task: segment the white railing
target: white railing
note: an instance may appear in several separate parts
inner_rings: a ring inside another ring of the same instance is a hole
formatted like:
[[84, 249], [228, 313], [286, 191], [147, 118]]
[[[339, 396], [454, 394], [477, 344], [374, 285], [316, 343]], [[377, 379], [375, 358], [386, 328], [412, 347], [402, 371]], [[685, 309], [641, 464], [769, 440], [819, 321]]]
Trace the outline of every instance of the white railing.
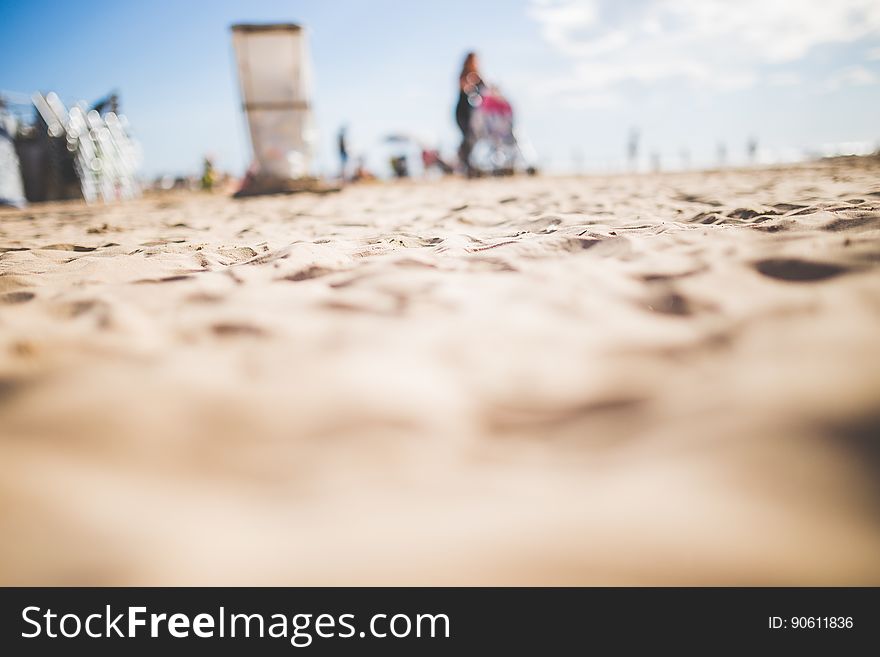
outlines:
[[32, 98], [35, 107], [47, 125], [50, 137], [66, 137], [67, 148], [74, 156], [74, 166], [80, 182], [83, 197], [89, 204], [99, 199], [110, 201], [135, 198], [140, 194], [140, 188], [135, 175], [141, 159], [140, 146], [128, 135], [126, 119], [111, 112], [103, 115], [94, 110], [88, 112], [82, 104], [74, 106], [68, 111], [56, 94], [52, 92], [44, 96], [38, 93]]

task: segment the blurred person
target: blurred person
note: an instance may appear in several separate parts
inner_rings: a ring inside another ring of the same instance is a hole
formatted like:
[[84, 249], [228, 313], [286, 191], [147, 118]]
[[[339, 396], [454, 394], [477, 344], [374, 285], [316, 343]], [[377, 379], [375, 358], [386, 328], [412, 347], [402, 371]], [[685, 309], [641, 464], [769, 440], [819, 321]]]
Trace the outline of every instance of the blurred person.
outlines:
[[660, 172], [662, 168], [662, 164], [661, 157], [660, 153], [655, 151], [651, 155], [651, 168], [653, 172]]
[[636, 168], [638, 163], [639, 146], [640, 134], [638, 128], [632, 128], [630, 131], [627, 146], [627, 156], [629, 168], [632, 170]]
[[399, 155], [395, 156], [392, 156], [389, 161], [391, 168], [395, 178], [401, 179], [409, 177], [409, 172], [408, 159], [406, 155]]
[[470, 157], [475, 141], [471, 123], [471, 119], [474, 108], [479, 106], [481, 102], [481, 94], [486, 86], [479, 71], [478, 58], [476, 52], [469, 52], [465, 58], [459, 78], [459, 95], [455, 113], [457, 124], [462, 133], [462, 141], [459, 151], [459, 160], [467, 175], [471, 173]]
[[716, 154], [719, 167], [724, 167], [727, 163], [727, 145], [723, 142], [718, 142], [716, 149]]
[[376, 176], [366, 168], [366, 159], [362, 156], [357, 159], [355, 169], [352, 177], [352, 181], [356, 182], [376, 180]]
[[756, 163], [757, 157], [758, 146], [758, 142], [756, 137], [753, 136], [748, 139], [746, 147], [747, 155], [749, 163], [753, 165]]
[[201, 189], [205, 191], [212, 191], [217, 181], [217, 175], [211, 156], [206, 156], [203, 161], [203, 168], [200, 183]]
[[452, 166], [443, 159], [438, 149], [433, 149], [423, 146], [421, 152], [423, 167], [426, 172], [433, 168], [439, 169], [444, 175], [452, 174], [454, 170]]
[[344, 182], [346, 179], [346, 174], [349, 157], [347, 142], [347, 129], [345, 125], [339, 129], [337, 142], [340, 161], [340, 179]]

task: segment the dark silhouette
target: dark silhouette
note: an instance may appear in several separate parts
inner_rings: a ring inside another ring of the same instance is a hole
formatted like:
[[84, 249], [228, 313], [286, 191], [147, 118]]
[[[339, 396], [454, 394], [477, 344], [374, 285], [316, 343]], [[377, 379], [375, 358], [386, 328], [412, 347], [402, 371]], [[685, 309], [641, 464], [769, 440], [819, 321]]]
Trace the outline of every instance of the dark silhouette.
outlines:
[[365, 158], [361, 156], [356, 161], [356, 166], [351, 179], [353, 182], [370, 181], [375, 180], [376, 176], [366, 168], [366, 163]]
[[407, 155], [399, 155], [390, 157], [390, 163], [393, 173], [396, 178], [401, 179], [409, 177], [409, 169]]
[[96, 111], [101, 115], [111, 112], [118, 115], [119, 114], [120, 104], [118, 93], [114, 91], [104, 98], [96, 102], [90, 109]]
[[347, 129], [344, 125], [339, 131], [338, 136], [338, 150], [340, 161], [340, 179], [344, 182], [346, 179], [346, 173], [349, 156], [347, 145], [347, 137], [346, 133]]
[[433, 149], [423, 146], [421, 152], [423, 167], [426, 172], [433, 168], [439, 169], [445, 176], [453, 173], [453, 167], [444, 160], [437, 149]]
[[462, 142], [459, 149], [459, 160], [466, 173], [471, 174], [470, 156], [475, 142], [474, 134], [471, 125], [471, 119], [474, 107], [480, 105], [481, 95], [485, 85], [478, 69], [478, 61], [476, 52], [469, 52], [465, 58], [459, 78], [459, 95], [455, 113], [458, 126], [462, 133]]
[[753, 136], [748, 139], [746, 150], [747, 152], [748, 160], [750, 164], [755, 164], [757, 158], [758, 144], [757, 139]]

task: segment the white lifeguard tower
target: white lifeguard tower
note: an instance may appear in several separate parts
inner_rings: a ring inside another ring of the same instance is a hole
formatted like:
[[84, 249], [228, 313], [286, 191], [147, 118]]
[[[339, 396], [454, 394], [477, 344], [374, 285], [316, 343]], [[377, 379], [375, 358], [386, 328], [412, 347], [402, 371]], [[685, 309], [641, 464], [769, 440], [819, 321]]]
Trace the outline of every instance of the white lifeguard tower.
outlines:
[[306, 32], [301, 25], [285, 24], [236, 24], [231, 27], [234, 48], [236, 55], [243, 108], [248, 124], [253, 157], [253, 166], [239, 194], [252, 194], [317, 190], [320, 185], [314, 175], [314, 157], [316, 137], [311, 108], [310, 68]]

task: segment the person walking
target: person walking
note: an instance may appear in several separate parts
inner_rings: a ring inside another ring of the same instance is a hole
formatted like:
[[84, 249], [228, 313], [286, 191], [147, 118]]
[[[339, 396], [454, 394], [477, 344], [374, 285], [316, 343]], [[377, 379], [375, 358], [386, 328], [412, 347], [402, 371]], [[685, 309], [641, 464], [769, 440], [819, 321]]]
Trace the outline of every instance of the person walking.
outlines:
[[342, 182], [346, 182], [346, 173], [349, 156], [347, 144], [347, 128], [344, 126], [340, 128], [338, 135], [338, 152], [340, 160], [340, 178]]

